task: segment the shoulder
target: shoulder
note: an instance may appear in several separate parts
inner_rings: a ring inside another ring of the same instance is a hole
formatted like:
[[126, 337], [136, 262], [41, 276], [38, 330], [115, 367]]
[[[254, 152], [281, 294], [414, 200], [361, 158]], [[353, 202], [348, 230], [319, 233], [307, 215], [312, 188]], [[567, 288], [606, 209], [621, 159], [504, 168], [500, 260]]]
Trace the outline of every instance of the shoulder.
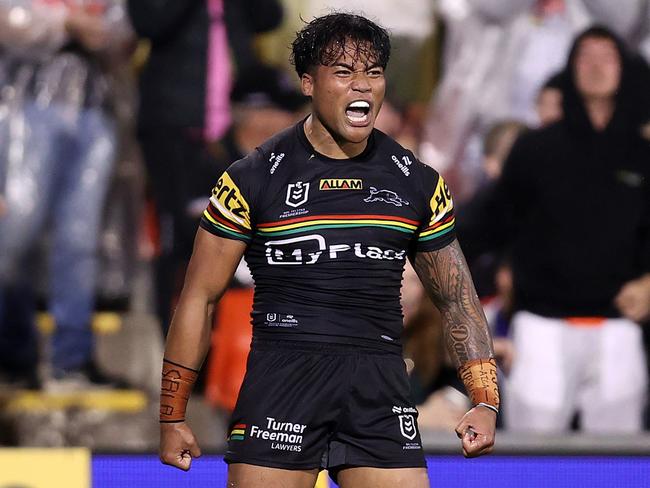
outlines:
[[391, 166], [398, 175], [407, 180], [411, 180], [415, 183], [424, 176], [435, 176], [436, 179], [438, 174], [434, 169], [422, 163], [415, 155], [412, 151], [404, 147], [392, 138], [376, 128], [373, 134], [376, 146], [376, 154], [390, 166]]
[[294, 151], [298, 140], [296, 134], [296, 127], [292, 126], [278, 133], [269, 139], [243, 158], [233, 163], [228, 169], [228, 173], [245, 173], [249, 176], [254, 178], [258, 176], [263, 179], [268, 175], [272, 175], [287, 155]]
[[428, 203], [433, 196], [444, 195], [446, 199], [452, 200], [449, 189], [441, 176], [436, 169], [418, 159], [416, 155], [393, 139], [380, 131], [375, 130], [375, 139], [377, 146], [377, 153], [381, 158], [391, 169], [395, 178], [401, 180], [401, 184], [408, 189], [409, 194], [418, 201], [423, 202], [424, 207], [428, 207]]

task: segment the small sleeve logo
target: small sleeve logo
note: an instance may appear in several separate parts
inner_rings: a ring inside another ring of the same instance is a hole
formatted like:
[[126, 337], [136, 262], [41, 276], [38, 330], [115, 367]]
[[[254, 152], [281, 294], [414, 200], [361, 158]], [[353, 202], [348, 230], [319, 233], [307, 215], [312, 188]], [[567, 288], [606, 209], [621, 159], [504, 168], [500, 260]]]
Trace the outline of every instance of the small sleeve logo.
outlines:
[[430, 202], [430, 206], [432, 213], [432, 218], [429, 225], [432, 225], [443, 219], [454, 207], [453, 201], [450, 190], [442, 177], [440, 176], [435, 190]]
[[210, 200], [214, 207], [227, 219], [251, 231], [250, 212], [250, 207], [237, 186], [226, 171], [224, 172], [213, 189]]

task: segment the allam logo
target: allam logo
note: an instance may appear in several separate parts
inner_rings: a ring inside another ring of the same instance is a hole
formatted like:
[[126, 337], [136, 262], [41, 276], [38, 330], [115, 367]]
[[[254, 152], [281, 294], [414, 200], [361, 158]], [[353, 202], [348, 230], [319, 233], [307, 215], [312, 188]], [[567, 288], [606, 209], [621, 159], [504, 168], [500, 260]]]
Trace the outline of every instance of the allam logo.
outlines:
[[319, 190], [360, 190], [363, 188], [362, 179], [352, 179], [348, 178], [346, 179], [321, 179], [319, 185]]

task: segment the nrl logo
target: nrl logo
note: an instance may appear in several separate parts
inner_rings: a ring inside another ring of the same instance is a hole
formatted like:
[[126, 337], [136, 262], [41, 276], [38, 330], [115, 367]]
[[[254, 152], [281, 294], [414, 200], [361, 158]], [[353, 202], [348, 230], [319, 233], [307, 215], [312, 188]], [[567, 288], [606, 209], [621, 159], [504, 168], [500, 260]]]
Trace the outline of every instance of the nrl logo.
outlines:
[[304, 183], [298, 180], [298, 182], [289, 184], [287, 188], [287, 192], [285, 202], [289, 206], [297, 208], [307, 202], [308, 198], [309, 189], [310, 183]]
[[411, 440], [415, 439], [417, 433], [415, 420], [413, 415], [398, 415], [400, 427], [401, 434], [407, 439]]

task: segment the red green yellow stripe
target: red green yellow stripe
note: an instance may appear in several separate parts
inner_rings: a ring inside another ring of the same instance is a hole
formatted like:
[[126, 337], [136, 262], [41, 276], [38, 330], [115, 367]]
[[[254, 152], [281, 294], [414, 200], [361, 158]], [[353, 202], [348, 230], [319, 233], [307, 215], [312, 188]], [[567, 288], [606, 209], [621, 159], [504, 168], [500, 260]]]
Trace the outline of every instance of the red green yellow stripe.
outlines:
[[437, 223], [436, 225], [430, 227], [419, 234], [419, 238], [425, 237], [429, 235], [437, 233], [446, 229], [454, 226], [455, 222], [455, 218], [452, 217], [451, 219], [447, 219], [446, 221]]
[[344, 214], [329, 214], [327, 215], [320, 215], [305, 217], [300, 217], [292, 219], [288, 219], [280, 221], [263, 223], [259, 224], [258, 227], [272, 227], [280, 225], [292, 224], [296, 223], [317, 220], [330, 219], [364, 219], [385, 220], [398, 221], [416, 226], [420, 223], [417, 221], [397, 216], [391, 216], [372, 214], [354, 214], [350, 215]]
[[377, 215], [319, 215], [314, 216], [292, 219], [280, 222], [273, 222], [258, 224], [257, 231], [265, 235], [284, 235], [307, 231], [331, 228], [372, 227], [377, 227], [389, 229], [407, 233], [412, 233], [416, 231], [419, 222], [400, 217]]
[[444, 218], [436, 220], [432, 222], [430, 222], [428, 227], [423, 230], [426, 231], [434, 229], [449, 222], [450, 221], [455, 218], [453, 213], [449, 213], [444, 216]]
[[247, 426], [246, 424], [238, 424], [233, 427], [233, 428], [230, 434], [229, 439], [230, 440], [235, 440], [240, 441], [245, 439], [245, 430]]
[[229, 228], [234, 231], [241, 232], [241, 230], [236, 227], [233, 223], [221, 217], [217, 211], [211, 203], [205, 210], [212, 219]]
[[428, 241], [442, 236], [454, 230], [454, 229], [453, 225], [443, 229], [441, 229], [434, 233], [429, 235], [425, 236], [420, 235], [418, 238], [418, 241]]
[[229, 236], [248, 241], [252, 238], [247, 234], [243, 232], [231, 225], [229, 225], [221, 219], [216, 216], [211, 215], [207, 208], [203, 214], [203, 219], [205, 223], [205, 221], [214, 229]]

